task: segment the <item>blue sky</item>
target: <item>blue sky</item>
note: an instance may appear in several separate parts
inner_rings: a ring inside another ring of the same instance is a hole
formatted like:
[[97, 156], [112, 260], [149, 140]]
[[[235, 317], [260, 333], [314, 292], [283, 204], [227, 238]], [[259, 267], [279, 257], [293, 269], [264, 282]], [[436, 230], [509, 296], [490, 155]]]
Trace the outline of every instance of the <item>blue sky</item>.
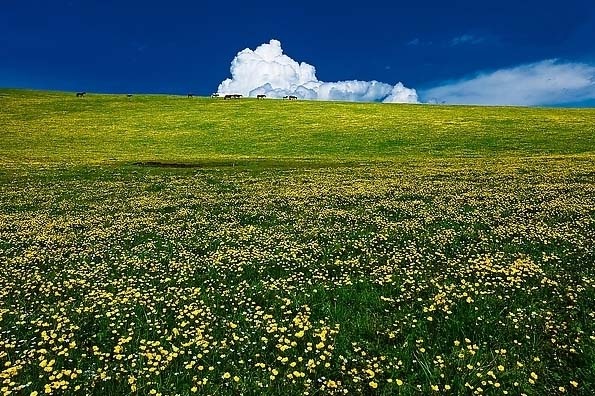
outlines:
[[[316, 66], [316, 76], [323, 81], [376, 80], [392, 84], [400, 82], [421, 92], [439, 93], [450, 100], [453, 96], [451, 91], [434, 89], [485, 73], [556, 59], [565, 64], [595, 65], [595, 2], [586, 0], [546, 1], [500, 1], [496, 2], [427, 0], [422, 2], [375, 1], [268, 1], [250, 2], [230, 0], [224, 1], [66, 1], [6, 0], [0, 11], [0, 86], [108, 92], [187, 93], [207, 94], [216, 90], [220, 82], [230, 76], [230, 62], [239, 50], [253, 48], [274, 38], [281, 41], [285, 52], [292, 58]], [[589, 95], [581, 94], [575, 102], [590, 104]], [[581, 70], [582, 78], [594, 75], [589, 68]]]

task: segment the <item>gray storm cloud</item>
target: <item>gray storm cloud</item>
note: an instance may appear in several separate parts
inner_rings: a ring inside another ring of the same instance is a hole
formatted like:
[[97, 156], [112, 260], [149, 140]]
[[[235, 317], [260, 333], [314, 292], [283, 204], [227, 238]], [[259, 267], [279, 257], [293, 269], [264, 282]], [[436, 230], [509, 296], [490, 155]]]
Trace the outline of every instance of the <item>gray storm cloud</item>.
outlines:
[[230, 69], [232, 78], [224, 80], [218, 87], [218, 93], [222, 95], [239, 93], [245, 96], [255, 96], [259, 94], [263, 94], [269, 97], [278, 98], [288, 95], [294, 95], [300, 98], [316, 100], [330, 100], [367, 102], [418, 103], [418, 97], [415, 89], [408, 88], [399, 82], [395, 86], [377, 81], [351, 81], [325, 82], [317, 80], [315, 67], [304, 62], [299, 63], [283, 53], [281, 43], [277, 40], [272, 40], [252, 50], [247, 48], [239, 52], [233, 60]]

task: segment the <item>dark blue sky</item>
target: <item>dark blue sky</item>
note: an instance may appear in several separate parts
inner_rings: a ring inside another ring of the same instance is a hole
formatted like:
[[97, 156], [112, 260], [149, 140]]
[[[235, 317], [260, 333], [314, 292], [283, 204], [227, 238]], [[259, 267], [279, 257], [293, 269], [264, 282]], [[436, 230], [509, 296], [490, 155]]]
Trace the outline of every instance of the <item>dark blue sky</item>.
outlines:
[[319, 79], [329, 81], [352, 79], [377, 80], [393, 84], [400, 80], [410, 87], [422, 89], [442, 81], [459, 78], [483, 70], [490, 70], [553, 58], [595, 64], [595, 4], [592, 0], [540, 1], [408, 1], [401, 5], [396, 1], [256, 1], [124, 1], [4, 0], [0, 10], [0, 87], [18, 87], [109, 92], [183, 93], [190, 91], [207, 94], [215, 90], [220, 82], [229, 76], [230, 61], [239, 50], [248, 47], [252, 48], [273, 38], [280, 40], [286, 53], [293, 58], [316, 66]]

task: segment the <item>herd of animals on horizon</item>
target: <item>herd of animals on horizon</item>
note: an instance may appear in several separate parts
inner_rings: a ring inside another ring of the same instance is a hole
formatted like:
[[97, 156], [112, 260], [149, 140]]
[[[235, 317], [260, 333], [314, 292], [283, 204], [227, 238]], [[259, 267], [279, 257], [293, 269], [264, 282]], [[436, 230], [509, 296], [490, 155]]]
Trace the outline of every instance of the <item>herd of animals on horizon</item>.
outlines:
[[[243, 98], [243, 95], [239, 94], [227, 94], [222, 96], [218, 93], [211, 94], [211, 98], [218, 98], [223, 97], [224, 100], [239, 99]], [[282, 98], [284, 100], [298, 100], [298, 97], [293, 95], [287, 95]], [[77, 98], [82, 98], [86, 96], [88, 92], [82, 91], [84, 92], [77, 92], [76, 95]], [[268, 97], [263, 94], [259, 94], [255, 97], [258, 99], [265, 99]], [[188, 98], [193, 98], [194, 94], [189, 92], [187, 95]], [[131, 94], [126, 94], [127, 97], [130, 98], [134, 95]]]

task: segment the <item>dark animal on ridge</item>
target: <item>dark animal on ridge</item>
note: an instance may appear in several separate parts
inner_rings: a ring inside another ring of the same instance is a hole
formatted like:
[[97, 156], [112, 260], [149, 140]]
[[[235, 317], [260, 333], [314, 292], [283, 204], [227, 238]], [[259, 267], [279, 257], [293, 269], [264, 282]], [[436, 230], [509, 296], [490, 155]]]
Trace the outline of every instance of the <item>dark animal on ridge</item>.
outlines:
[[284, 100], [289, 99], [289, 96], [284, 96], [283, 98]]
[[296, 100], [299, 98], [296, 96], [291, 95], [287, 98], [290, 100]]
[[76, 97], [84, 97], [86, 94], [86, 92], [77, 92], [76, 95]]
[[129, 98], [130, 98], [134, 95], [130, 94], [125, 95]]
[[187, 97], [189, 98], [193, 98], [195, 96], [191, 93], [188, 93]]
[[265, 99], [266, 97], [267, 96], [263, 94], [259, 94], [258, 96], [257, 94], [257, 99]]
[[211, 96], [211, 98], [218, 98], [220, 96], [219, 93], [212, 93]]

